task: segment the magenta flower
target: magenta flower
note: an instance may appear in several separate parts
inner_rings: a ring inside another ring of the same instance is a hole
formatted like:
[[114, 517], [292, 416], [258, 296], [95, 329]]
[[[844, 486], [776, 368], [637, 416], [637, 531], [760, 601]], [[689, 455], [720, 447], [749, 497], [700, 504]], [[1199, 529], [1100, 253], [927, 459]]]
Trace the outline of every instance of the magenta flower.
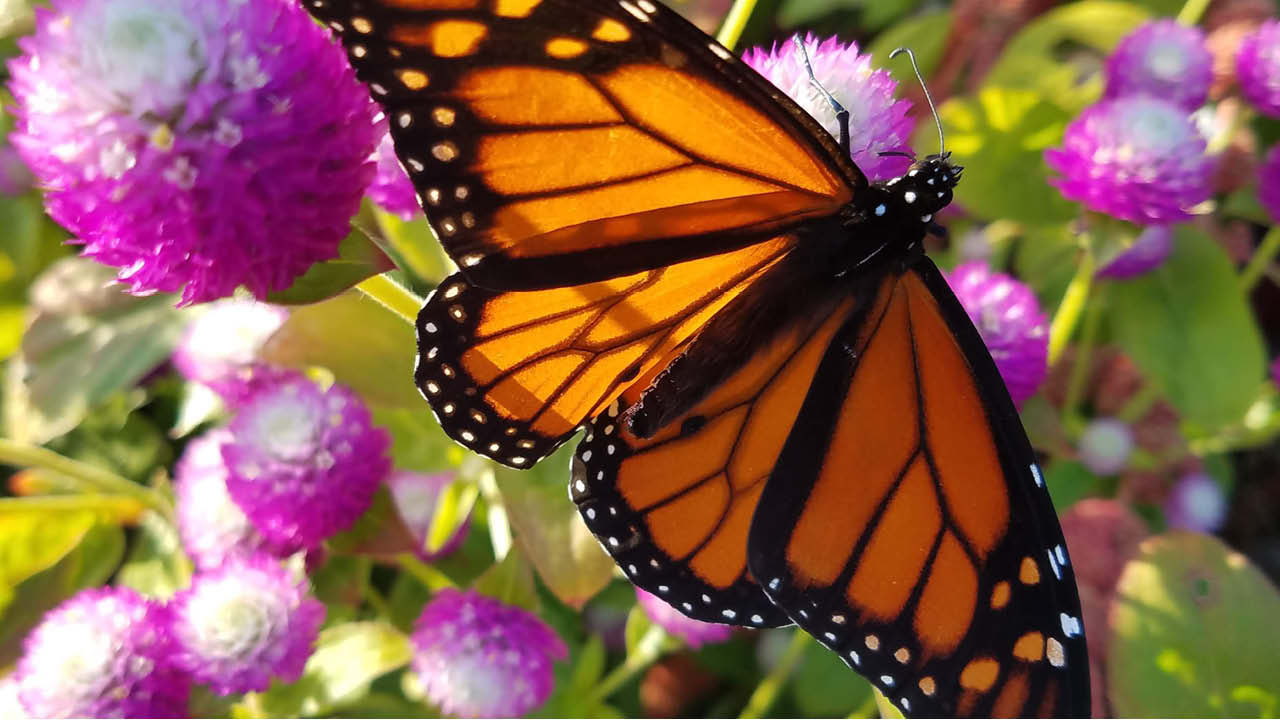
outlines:
[[366, 193], [379, 207], [406, 220], [410, 220], [422, 213], [416, 191], [407, 174], [397, 158], [390, 134], [385, 133], [374, 154], [376, 173]]
[[994, 272], [982, 261], [972, 261], [960, 265], [946, 275], [949, 284], [984, 340], [1015, 404], [1019, 405], [1037, 391], [1047, 372], [1048, 330], [1047, 322], [1032, 291], [1023, 284], [1008, 275]]
[[222, 695], [267, 689], [273, 677], [287, 683], [298, 680], [311, 653], [326, 607], [308, 594], [305, 581], [298, 581], [274, 558], [260, 554], [243, 557], [232, 557], [216, 569], [196, 574], [190, 587], [178, 593], [173, 599], [174, 634], [179, 646], [175, 661], [201, 683]]
[[286, 288], [314, 262], [334, 257], [374, 170], [369, 158], [377, 144], [371, 103], [343, 54], [295, 1], [207, 2], [200, 0], [54, 0], [51, 8], [39, 10], [36, 34], [19, 42], [25, 54], [10, 64], [18, 121], [12, 139], [44, 189], [49, 214], [74, 234], [87, 256], [120, 269], [118, 277], [136, 293], [181, 291], [183, 304], [225, 297], [242, 284], [259, 297]]
[[111, 717], [140, 718], [186, 716], [191, 679], [173, 662], [176, 649], [170, 628], [169, 610], [127, 588], [95, 588], [80, 592], [46, 614], [38, 626], [28, 634], [16, 672], [20, 701], [30, 717]]
[[1060, 175], [1050, 179], [1066, 198], [1083, 203], [1087, 208], [1142, 225], [1165, 224], [1190, 218], [1190, 209], [1209, 198], [1214, 164], [1205, 153], [1205, 143], [1183, 108], [1164, 100], [1147, 96], [1132, 96], [1103, 101], [1087, 108], [1067, 126], [1062, 147], [1045, 150], [1045, 162]]
[[232, 500], [226, 485], [228, 474], [221, 447], [232, 438], [226, 429], [216, 429], [190, 441], [175, 466], [174, 486], [179, 534], [185, 551], [198, 569], [209, 569], [219, 566], [227, 557], [251, 554], [260, 550], [267, 550], [285, 556], [294, 548], [275, 548], [258, 532], [238, 505]]
[[338, 384], [323, 390], [304, 376], [294, 375], [249, 397], [229, 426], [231, 439], [223, 444], [222, 453], [228, 469], [227, 490], [262, 535], [279, 546], [313, 548], [329, 536], [350, 526], [370, 505], [373, 494], [390, 469], [388, 433], [372, 426], [368, 409], [354, 392]]
[[[872, 69], [870, 55], [860, 55], [857, 43], [843, 44], [835, 36], [820, 42], [816, 36], [808, 35], [804, 41], [816, 78], [850, 113], [851, 153], [853, 160], [871, 181], [883, 181], [903, 175], [910, 165], [910, 157], [880, 156], [882, 152], [911, 153], [908, 141], [915, 123], [907, 114], [911, 105], [909, 101], [895, 99], [896, 82], [886, 70]], [[816, 119], [834, 136], [838, 137], [839, 127], [829, 104], [811, 84], [798, 49], [792, 41], [786, 41], [767, 50], [760, 48], [749, 49], [743, 56], [744, 61], [784, 92]]]
[[1172, 252], [1173, 246], [1173, 231], [1168, 225], [1158, 225], [1145, 228], [1135, 239], [1132, 245], [1116, 256], [1097, 272], [1097, 276], [1115, 279], [1126, 279], [1147, 273], [1163, 264]]
[[446, 589], [437, 593], [427, 605], [416, 622], [412, 638], [414, 653], [412, 666], [422, 683], [427, 699], [446, 714], [465, 717], [517, 717], [527, 713], [544, 703], [554, 686], [553, 662], [567, 657], [567, 648], [554, 631], [533, 614], [472, 591]]
[[430, 562], [452, 553], [464, 540], [470, 524], [469, 515], [440, 546], [433, 551], [428, 547], [429, 535], [442, 492], [454, 481], [452, 473], [422, 473], [407, 471], [394, 471], [385, 480], [398, 514], [417, 543], [415, 551], [422, 560]]
[[728, 625], [709, 623], [690, 618], [660, 598], [637, 587], [636, 592], [637, 601], [649, 619], [670, 634], [681, 638], [689, 647], [698, 648], [705, 644], [714, 644], [723, 642], [732, 636], [734, 628]]
[[1242, 40], [1236, 56], [1236, 71], [1238, 83], [1245, 98], [1264, 114], [1274, 117], [1280, 117], [1280, 21], [1270, 19], [1263, 22], [1261, 26]]
[[1105, 73], [1107, 82], [1105, 95], [1107, 99], [1133, 95], [1149, 95], [1167, 100], [1188, 110], [1194, 110], [1205, 103], [1212, 78], [1212, 57], [1206, 46], [1204, 33], [1198, 28], [1181, 24], [1171, 19], [1159, 19], [1144, 24], [1121, 40], [1106, 62]]
[[1126, 467], [1134, 447], [1134, 437], [1132, 429], [1129, 424], [1115, 418], [1100, 418], [1092, 421], [1087, 425], [1079, 440], [1079, 459], [1089, 470], [1098, 475], [1114, 475]]
[[1260, 203], [1274, 222], [1280, 223], [1280, 143], [1271, 147], [1266, 154], [1262, 164], [1258, 170], [1258, 199]]
[[1226, 518], [1228, 507], [1227, 500], [1220, 484], [1211, 477], [1203, 473], [1191, 473], [1178, 480], [1167, 497], [1164, 507], [1166, 521], [1171, 528], [1183, 529], [1207, 533], [1213, 533], [1221, 528]]
[[230, 299], [210, 303], [187, 327], [171, 358], [174, 366], [186, 379], [204, 384], [224, 396], [238, 394], [247, 379], [243, 371], [254, 363], [263, 345], [288, 317], [288, 311], [280, 307], [249, 300]]

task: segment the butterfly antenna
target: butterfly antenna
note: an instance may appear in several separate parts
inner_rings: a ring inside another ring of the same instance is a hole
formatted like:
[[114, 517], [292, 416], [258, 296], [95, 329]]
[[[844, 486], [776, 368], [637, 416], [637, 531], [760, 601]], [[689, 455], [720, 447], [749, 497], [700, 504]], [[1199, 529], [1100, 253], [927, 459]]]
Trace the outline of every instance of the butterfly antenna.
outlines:
[[849, 120], [850, 114], [823, 86], [816, 77], [804, 42], [800, 35], [796, 34], [791, 37], [800, 52], [810, 82], [825, 99], [835, 113], [840, 130], [839, 144], [843, 152], [847, 155], [850, 151]]
[[939, 155], [945, 155], [945, 141], [943, 129], [937, 110], [925, 81], [919, 68], [913, 51], [909, 48], [899, 46], [888, 55], [890, 60], [903, 53], [907, 55], [911, 64], [913, 71], [919, 82], [925, 98], [934, 119], [939, 138]]

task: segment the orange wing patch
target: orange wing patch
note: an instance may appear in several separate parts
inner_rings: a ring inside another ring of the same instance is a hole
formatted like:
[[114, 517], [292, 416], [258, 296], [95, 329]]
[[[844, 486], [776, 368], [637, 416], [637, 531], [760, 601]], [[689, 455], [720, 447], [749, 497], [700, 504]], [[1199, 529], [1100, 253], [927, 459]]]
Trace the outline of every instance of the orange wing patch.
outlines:
[[327, 0], [308, 4], [341, 35], [355, 69], [387, 113], [397, 152], [444, 247], [473, 282], [492, 289], [519, 290], [586, 284], [746, 246], [783, 232], [805, 220], [837, 213], [865, 181], [816, 122], [731, 55], [716, 54], [707, 43], [691, 43], [683, 20], [656, 4], [578, 3], [541, 0]]
[[725, 254], [588, 285], [539, 291], [494, 293], [474, 287], [458, 274], [444, 281], [418, 315], [420, 354], [416, 381], [449, 435], [468, 447], [513, 467], [527, 467], [561, 443], [584, 421], [599, 414], [632, 383], [649, 372], [704, 325], [711, 316], [749, 286], [784, 255], [794, 241], [785, 237]]
[[[657, 595], [692, 617], [712, 622], [733, 622], [758, 627], [784, 623], [784, 616], [771, 606], [747, 571], [747, 542], [750, 525], [765, 483], [786, 440], [820, 360], [838, 329], [850, 318], [856, 302], [849, 297], [815, 327], [803, 322], [781, 333], [697, 405], [649, 439], [636, 438], [619, 420], [616, 406], [592, 423], [576, 454], [571, 494], [591, 529], [637, 585]], [[630, 390], [623, 401], [636, 399]]]

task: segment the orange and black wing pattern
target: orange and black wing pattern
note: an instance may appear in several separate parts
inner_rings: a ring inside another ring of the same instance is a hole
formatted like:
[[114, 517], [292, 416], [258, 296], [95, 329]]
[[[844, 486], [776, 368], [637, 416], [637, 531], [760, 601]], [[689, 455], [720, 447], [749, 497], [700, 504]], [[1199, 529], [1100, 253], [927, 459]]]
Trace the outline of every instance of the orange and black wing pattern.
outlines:
[[815, 120], [741, 61], [670, 10], [648, 0], [302, 0], [309, 10], [339, 34], [357, 73], [386, 113], [398, 154], [416, 188], [433, 229], [452, 258], [474, 285], [497, 290], [526, 290], [581, 285], [635, 273], [764, 241], [810, 218], [834, 215], [867, 181]]
[[786, 443], [764, 489], [748, 537], [748, 568], [769, 597], [801, 626], [869, 679], [906, 713], [923, 716], [1072, 716], [1089, 712], [1088, 667], [1078, 596], [1061, 531], [1033, 455], [1001, 380], [975, 329], [932, 263], [921, 257], [910, 270], [888, 273], [865, 321], [843, 327], [820, 363]]
[[589, 419], [598, 415], [628, 388], [670, 363], [671, 356], [727, 304], [752, 287], [794, 247], [794, 237], [784, 236], [733, 251], [590, 284], [534, 291], [497, 292], [476, 287], [459, 273], [440, 283], [418, 316], [419, 356], [415, 379], [447, 434], [470, 449], [514, 468], [527, 468], [561, 444]]

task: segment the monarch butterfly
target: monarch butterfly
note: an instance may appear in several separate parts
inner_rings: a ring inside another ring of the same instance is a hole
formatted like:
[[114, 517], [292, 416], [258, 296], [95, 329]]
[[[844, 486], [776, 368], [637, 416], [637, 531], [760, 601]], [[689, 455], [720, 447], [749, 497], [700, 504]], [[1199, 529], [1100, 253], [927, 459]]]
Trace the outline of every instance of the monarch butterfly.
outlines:
[[947, 205], [960, 174], [945, 155], [929, 156], [896, 181], [871, 184], [849, 157], [847, 128], [839, 142], [793, 102], [716, 42], [653, 0], [302, 0], [341, 37], [359, 77], [386, 112], [399, 158], [412, 178], [433, 229], [460, 270], [438, 286], [419, 314], [417, 384], [450, 437], [510, 467], [527, 468], [586, 426], [571, 467], [570, 493], [585, 522], [632, 581], [696, 619], [765, 628], [796, 623], [868, 678], [908, 715], [1080, 715], [1089, 711], [1088, 667], [1077, 591], [1058, 522], [1018, 416], [979, 335], [920, 244], [935, 212]]

